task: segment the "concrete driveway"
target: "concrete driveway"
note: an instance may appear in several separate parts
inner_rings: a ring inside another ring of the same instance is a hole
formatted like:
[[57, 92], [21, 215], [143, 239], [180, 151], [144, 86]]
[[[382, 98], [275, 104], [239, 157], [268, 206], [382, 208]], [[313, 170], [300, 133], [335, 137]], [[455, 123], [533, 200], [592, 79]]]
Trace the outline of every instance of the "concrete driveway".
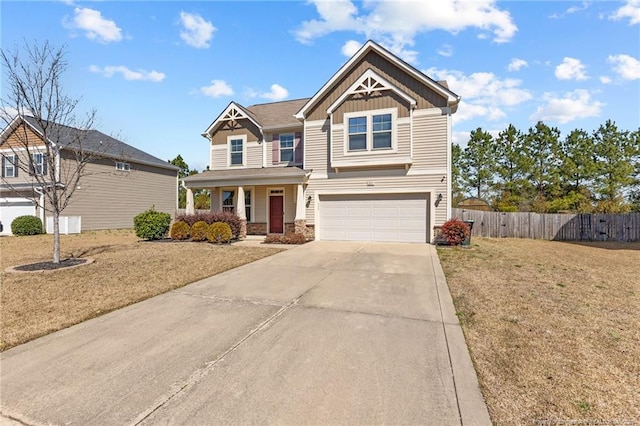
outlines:
[[398, 244], [313, 242], [204, 280], [33, 341], [0, 354], [2, 421], [32, 424], [111, 425], [134, 424], [329, 424], [486, 425], [490, 422], [434, 247], [422, 244]]

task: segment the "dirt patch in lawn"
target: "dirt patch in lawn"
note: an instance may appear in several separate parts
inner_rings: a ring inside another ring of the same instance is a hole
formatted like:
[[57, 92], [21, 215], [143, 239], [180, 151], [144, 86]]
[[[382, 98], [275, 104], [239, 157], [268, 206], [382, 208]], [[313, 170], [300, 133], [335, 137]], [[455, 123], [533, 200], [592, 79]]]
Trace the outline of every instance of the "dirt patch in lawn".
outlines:
[[0, 238], [1, 293], [0, 297], [1, 319], [0, 351], [5, 349], [108, 312], [273, 254], [283, 250], [269, 247], [242, 247], [231, 245], [218, 246], [206, 243], [194, 243], [190, 242], [167, 244], [142, 242], [129, 230], [91, 232], [75, 235], [61, 236], [62, 258], [91, 258], [95, 261], [89, 265], [63, 270], [24, 274], [3, 272], [6, 267], [51, 260], [52, 235]]
[[602, 424], [638, 424], [640, 418], [640, 243], [621, 244], [613, 243], [576, 244], [535, 240], [474, 238], [471, 249], [439, 249], [439, 255], [494, 424], [570, 424], [561, 421], [598, 421]]

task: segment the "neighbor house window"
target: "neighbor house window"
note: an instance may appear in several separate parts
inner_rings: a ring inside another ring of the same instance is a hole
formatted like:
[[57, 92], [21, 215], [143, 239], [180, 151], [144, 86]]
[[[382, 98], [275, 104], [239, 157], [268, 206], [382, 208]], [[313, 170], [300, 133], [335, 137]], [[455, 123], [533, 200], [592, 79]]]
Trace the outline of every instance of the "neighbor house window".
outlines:
[[231, 191], [225, 190], [223, 191], [222, 192], [222, 210], [226, 212], [235, 213], [235, 209], [234, 202], [235, 191]]
[[130, 171], [130, 165], [129, 163], [121, 162], [116, 162], [116, 169], [122, 171]]
[[7, 155], [2, 157], [2, 177], [17, 177], [17, 155]]
[[354, 113], [345, 114], [346, 125], [347, 152], [367, 152], [381, 150], [389, 150], [394, 148], [394, 122], [396, 118], [396, 110], [381, 110], [365, 113]]
[[32, 163], [33, 163], [31, 168], [32, 174], [38, 175], [42, 175], [46, 174], [47, 170], [46, 165], [46, 155], [42, 153], [36, 153], [32, 155]]
[[244, 165], [244, 156], [245, 142], [245, 138], [239, 137], [230, 137], [228, 141], [229, 153], [229, 164], [232, 166], [240, 166]]
[[251, 190], [245, 190], [245, 211], [246, 219], [247, 221], [251, 221], [251, 205], [252, 203]]
[[294, 162], [294, 134], [280, 134], [280, 162], [285, 163]]

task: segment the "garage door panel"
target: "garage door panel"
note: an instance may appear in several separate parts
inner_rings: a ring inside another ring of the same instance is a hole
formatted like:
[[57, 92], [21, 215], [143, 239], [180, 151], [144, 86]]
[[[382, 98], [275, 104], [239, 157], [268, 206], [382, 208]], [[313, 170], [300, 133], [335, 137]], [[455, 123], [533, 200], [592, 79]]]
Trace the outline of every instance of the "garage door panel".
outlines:
[[342, 194], [340, 195], [320, 195], [320, 223], [319, 228], [320, 239], [331, 240], [381, 241], [412, 242], [427, 242], [428, 207], [428, 194]]
[[34, 203], [30, 200], [22, 198], [13, 198], [0, 198], [0, 220], [2, 223], [4, 229], [2, 233], [4, 235], [11, 235], [11, 224], [16, 217], [27, 215], [36, 215], [36, 208]]

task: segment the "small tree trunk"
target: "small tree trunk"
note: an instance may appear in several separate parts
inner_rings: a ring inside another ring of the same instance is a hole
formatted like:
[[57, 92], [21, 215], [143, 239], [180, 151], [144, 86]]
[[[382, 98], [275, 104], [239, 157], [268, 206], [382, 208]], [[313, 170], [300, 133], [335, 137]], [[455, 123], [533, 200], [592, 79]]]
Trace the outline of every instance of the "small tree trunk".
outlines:
[[54, 238], [53, 249], [53, 264], [60, 264], [60, 244], [59, 221], [59, 212], [55, 211], [53, 213], [53, 234]]

